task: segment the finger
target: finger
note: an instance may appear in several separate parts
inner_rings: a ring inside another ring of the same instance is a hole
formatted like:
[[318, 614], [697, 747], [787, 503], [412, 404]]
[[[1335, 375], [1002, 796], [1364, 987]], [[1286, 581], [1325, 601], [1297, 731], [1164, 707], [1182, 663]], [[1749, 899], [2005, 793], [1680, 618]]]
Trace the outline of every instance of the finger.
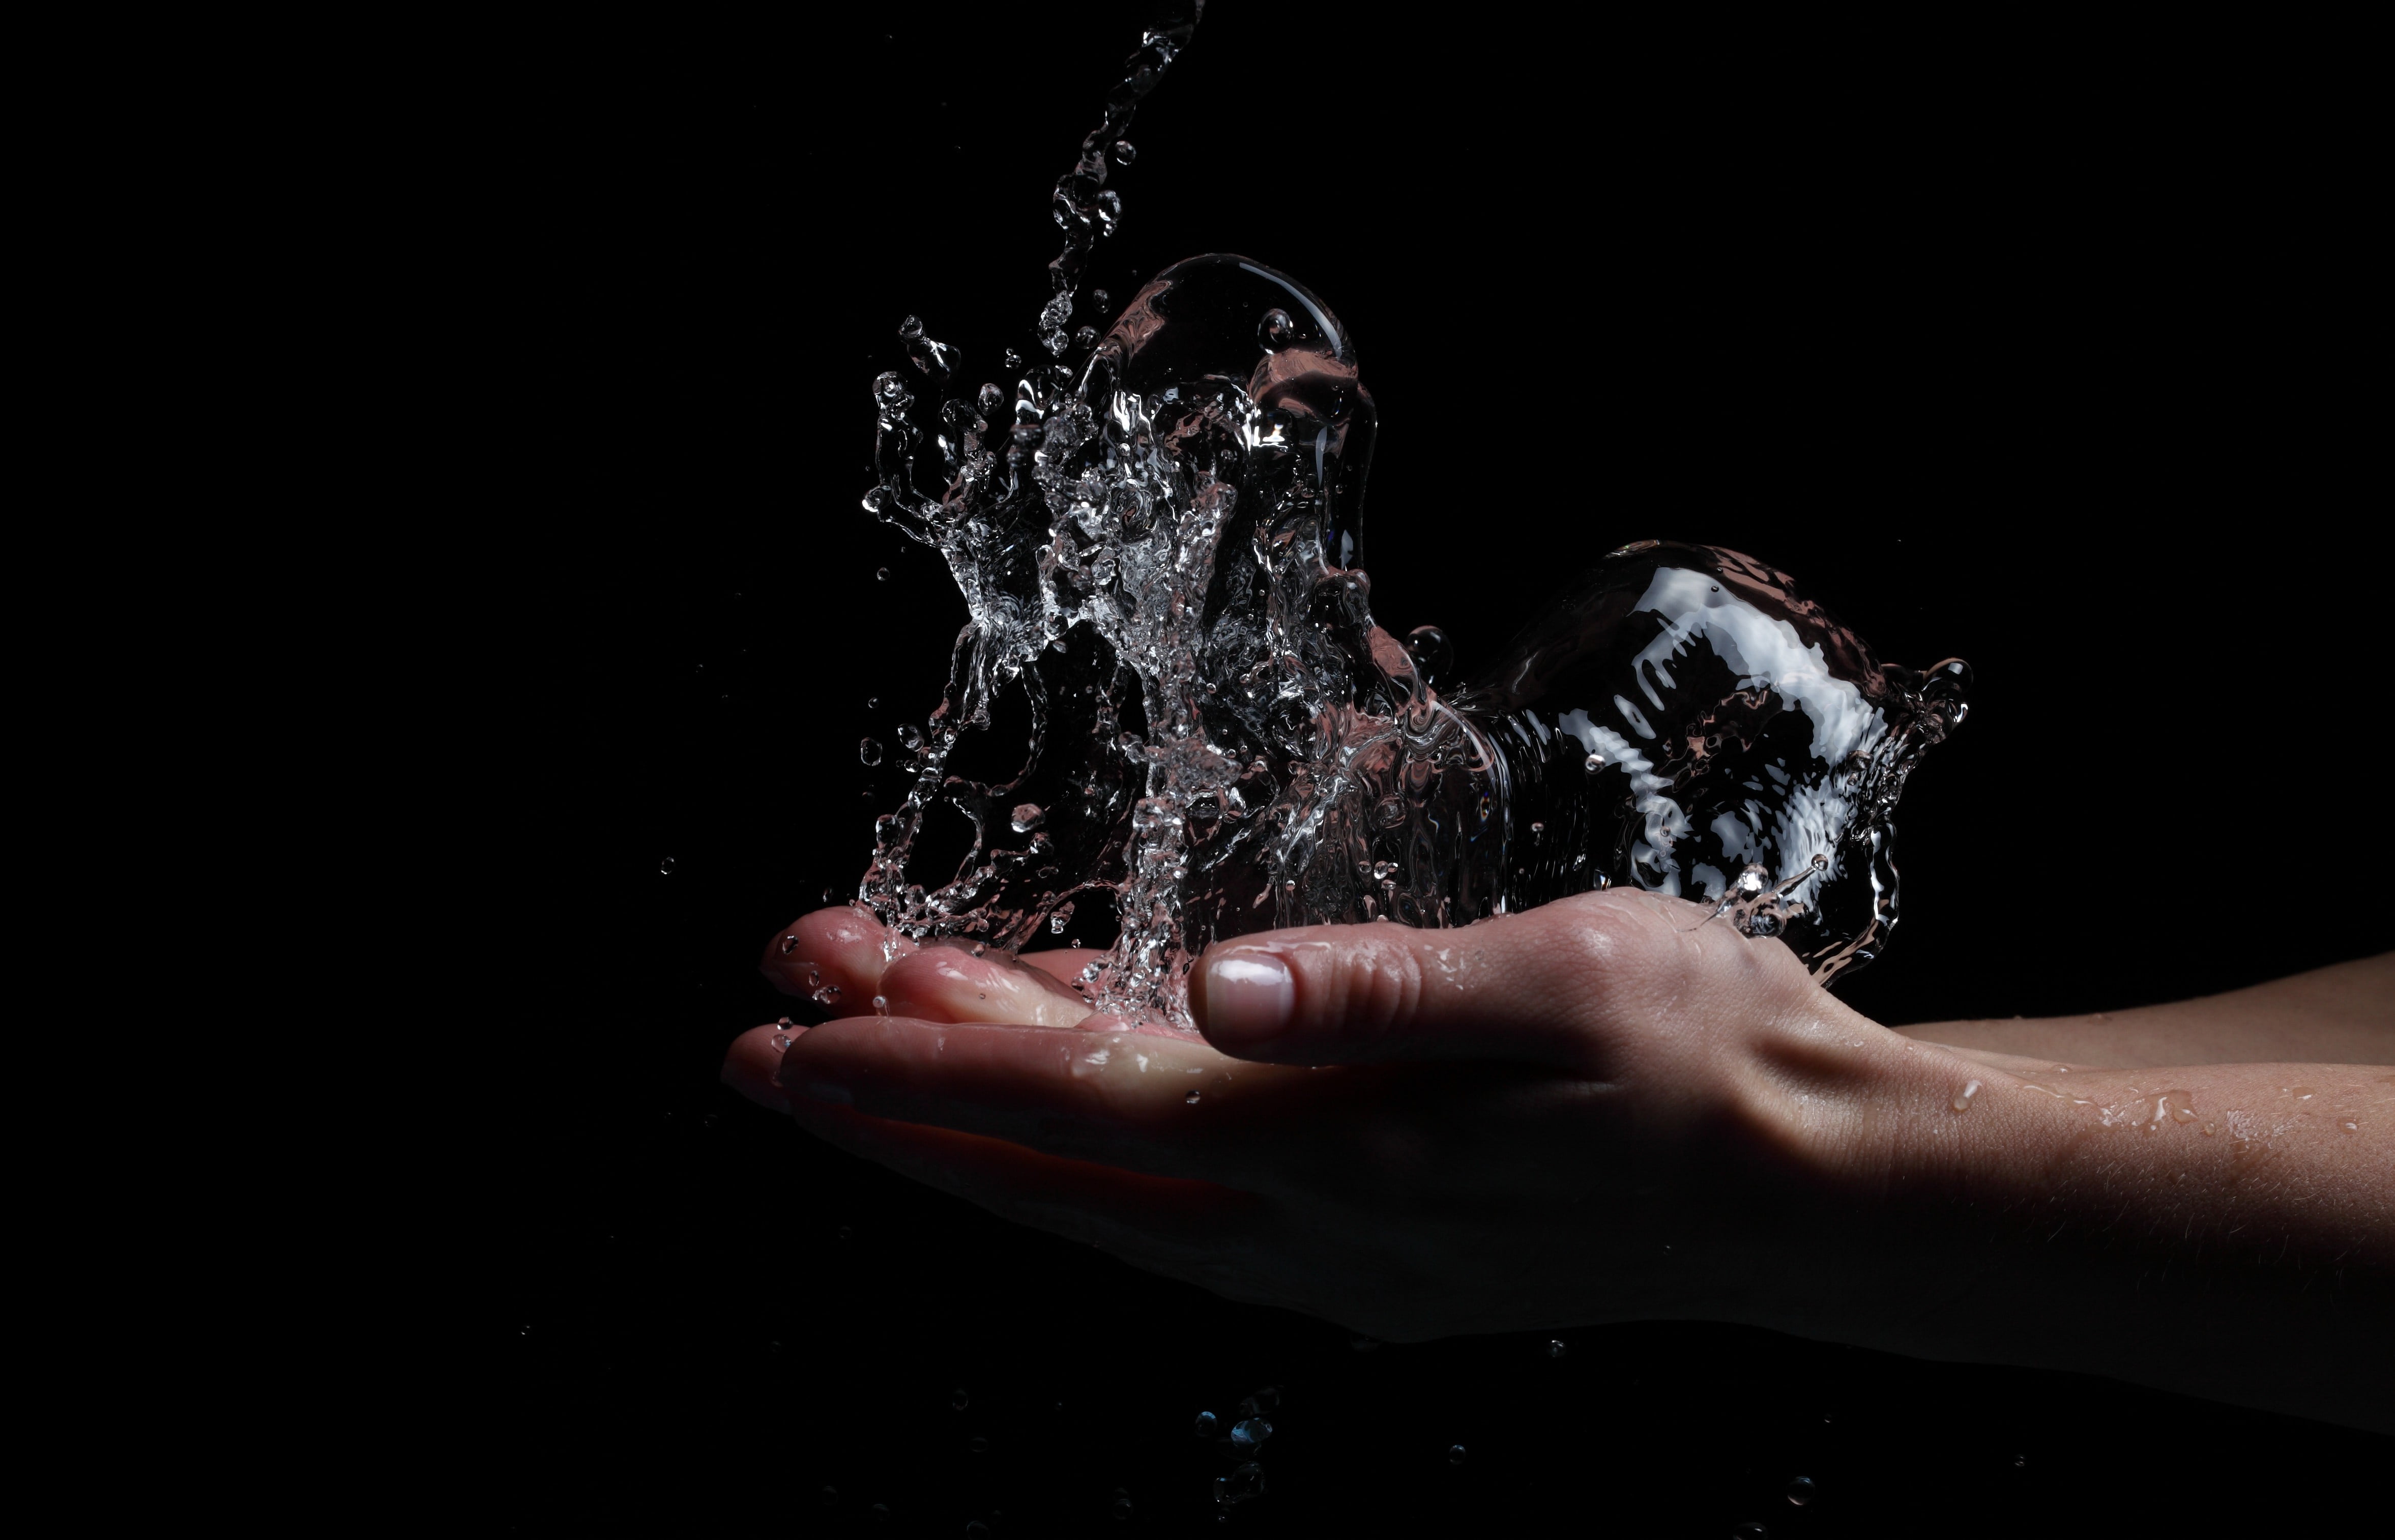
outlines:
[[955, 946], [930, 946], [898, 959], [882, 973], [880, 987], [888, 1015], [929, 1021], [1005, 1023], [1027, 1026], [1071, 1027], [1092, 1014], [1089, 1003], [1046, 971], [1025, 967], [997, 952], [977, 957]]
[[775, 1025], [753, 1028], [734, 1041], [727, 1052], [720, 1078], [752, 1102], [777, 1112], [789, 1113], [790, 1102], [776, 1081], [786, 1046], [807, 1029]]
[[1198, 1042], [1140, 1031], [924, 1023], [893, 1016], [831, 1022], [794, 1042], [781, 1063], [778, 1084], [794, 1107], [805, 1100], [852, 1108], [863, 1113], [988, 1135], [1050, 1153], [1163, 1175], [1221, 1181], [1263, 1191], [1287, 1132], [1308, 1126], [1302, 1113], [1331, 1088], [1306, 1070], [1238, 1063]]
[[852, 904], [812, 912], [781, 930], [765, 948], [760, 969], [782, 991], [807, 999], [837, 1016], [870, 1014], [887, 961], [917, 950], [915, 942], [891, 935], [870, 912]]
[[1356, 1064], [1401, 1059], [1498, 1058], [1594, 1073], [1593, 1046], [1586, 1024], [1608, 993], [1645, 992], [1681, 972], [1693, 949], [1720, 943], [1682, 934], [1666, 916], [1665, 903], [1643, 894], [1609, 893], [1571, 899], [1458, 929], [1421, 930], [1389, 924], [1305, 927], [1247, 937], [1211, 947], [1191, 976], [1191, 1011], [1208, 1042], [1241, 1059], [1287, 1064]]
[[1084, 976], [1089, 968], [1105, 954], [1077, 944], [1073, 947], [1021, 953], [1017, 960], [1023, 964], [1040, 970], [1068, 986], [1076, 982], [1089, 982]]

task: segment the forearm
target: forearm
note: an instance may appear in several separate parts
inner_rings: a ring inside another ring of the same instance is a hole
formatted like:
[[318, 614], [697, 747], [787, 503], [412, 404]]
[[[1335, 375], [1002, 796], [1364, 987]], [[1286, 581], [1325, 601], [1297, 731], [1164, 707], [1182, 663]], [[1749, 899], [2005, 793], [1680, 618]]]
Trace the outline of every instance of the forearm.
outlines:
[[2313, 971], [2230, 993], [2155, 1006], [2062, 1017], [1955, 1020], [1905, 1026], [1894, 1029], [1917, 1041], [2088, 1068], [2246, 1063], [2312, 1062], [2372, 1065], [2395, 1064], [2395, 952]]
[[1817, 1274], [1836, 1282], [1801, 1309], [1824, 1318], [1798, 1328], [1907, 1353], [2104, 1374], [2170, 1389], [2395, 1432], [2395, 1074], [2375, 1066], [2308, 1064], [2199, 1065], [2163, 1069], [2027, 1072], [1883, 1037], [1866, 1044], [1838, 1117], [1818, 1121], [1815, 1141], [1843, 1136], [1848, 1147], [1823, 1159], [1844, 1189]]

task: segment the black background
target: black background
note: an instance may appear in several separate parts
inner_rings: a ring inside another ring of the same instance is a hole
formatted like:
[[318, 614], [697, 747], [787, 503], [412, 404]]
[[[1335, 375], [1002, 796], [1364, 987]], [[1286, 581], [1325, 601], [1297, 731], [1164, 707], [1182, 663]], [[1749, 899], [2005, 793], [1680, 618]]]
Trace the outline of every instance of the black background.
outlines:
[[[497, 816], [474, 887], [502, 927], [453, 1029], [497, 1066], [496, 1232], [459, 1262], [479, 1343], [461, 1400], [489, 1454], [480, 1517], [515, 1533], [1013, 1534], [1377, 1532], [1864, 1534], [2071, 1533], [2101, 1522], [2335, 1510], [2391, 1452], [2386, 1440], [2072, 1376], [1914, 1362], [1726, 1327], [1627, 1325], [1427, 1346], [1360, 1348], [1339, 1327], [1226, 1303], [986, 1215], [821, 1147], [718, 1086], [723, 1042], [790, 1008], [753, 971], [765, 938], [857, 875], [896, 784], [854, 750], [933, 705], [962, 606], [939, 566], [865, 514], [873, 375], [903, 365], [894, 328], [909, 312], [966, 352], [959, 385], [994, 378], [1045, 297], [1046, 200], [1137, 37], [1131, 7], [876, 12], [740, 34], [544, 38], [423, 100], [422, 218], [394, 239], [457, 285], [429, 441], [466, 449], [418, 530], [461, 553], [430, 631], [471, 638], [473, 692], [435, 752]], [[1354, 7], [1220, 0], [1133, 128], [1124, 220], [1093, 273], [1119, 300], [1171, 259], [1232, 249], [1297, 275], [1352, 328], [1383, 417], [1364, 549], [1383, 624], [1446, 626], [1468, 671], [1583, 563], [1641, 537], [1721, 543], [1786, 567], [1892, 660], [1971, 659], [1975, 714], [1914, 777], [1901, 816], [1906, 919], [1886, 956], [1842, 991], [1883, 1021], [2095, 1010], [2212, 992], [2381, 949], [2370, 863], [2384, 691], [2382, 416], [2364, 417], [2363, 274], [2385, 272], [2337, 37], [1864, 28], [1761, 35], [1722, 18], [1666, 37], [1497, 11], [1416, 28]], [[1283, 1387], [1264, 1498], [1218, 1516], [1207, 1482], [1228, 1465], [1189, 1425], [1268, 1384]]]

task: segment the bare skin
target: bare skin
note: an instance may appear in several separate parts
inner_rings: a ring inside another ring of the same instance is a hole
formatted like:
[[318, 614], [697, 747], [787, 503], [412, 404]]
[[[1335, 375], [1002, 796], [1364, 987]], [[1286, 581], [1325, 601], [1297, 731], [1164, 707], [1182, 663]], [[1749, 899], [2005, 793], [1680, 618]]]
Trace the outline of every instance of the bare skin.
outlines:
[[1680, 901], [1616, 891], [1443, 933], [1379, 925], [1268, 932], [1210, 949], [1192, 983], [1200, 1037], [1096, 1016], [1065, 984], [1089, 952], [1000, 957], [902, 945], [885, 964], [880, 927], [851, 909], [808, 915], [766, 949], [766, 973], [795, 994], [836, 987], [835, 1018], [776, 1050], [765, 1027], [732, 1045], [726, 1081], [832, 1142], [986, 1206], [1234, 1297], [1287, 1306], [1391, 1340], [1657, 1318], [1729, 1320], [1925, 1357], [2080, 1370], [2218, 1399], [2395, 1432], [2395, 953], [2211, 999], [2090, 1018], [1881, 1028], [1819, 989], [1780, 942], [1750, 940]]

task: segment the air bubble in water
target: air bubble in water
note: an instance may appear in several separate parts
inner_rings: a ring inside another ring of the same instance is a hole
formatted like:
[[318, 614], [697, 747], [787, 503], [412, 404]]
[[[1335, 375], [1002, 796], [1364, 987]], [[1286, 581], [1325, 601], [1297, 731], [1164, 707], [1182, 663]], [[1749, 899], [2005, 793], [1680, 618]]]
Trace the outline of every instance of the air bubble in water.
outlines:
[[873, 737], [867, 737], [861, 740], [859, 751], [860, 761], [868, 767], [881, 764], [884, 755], [883, 746]]

